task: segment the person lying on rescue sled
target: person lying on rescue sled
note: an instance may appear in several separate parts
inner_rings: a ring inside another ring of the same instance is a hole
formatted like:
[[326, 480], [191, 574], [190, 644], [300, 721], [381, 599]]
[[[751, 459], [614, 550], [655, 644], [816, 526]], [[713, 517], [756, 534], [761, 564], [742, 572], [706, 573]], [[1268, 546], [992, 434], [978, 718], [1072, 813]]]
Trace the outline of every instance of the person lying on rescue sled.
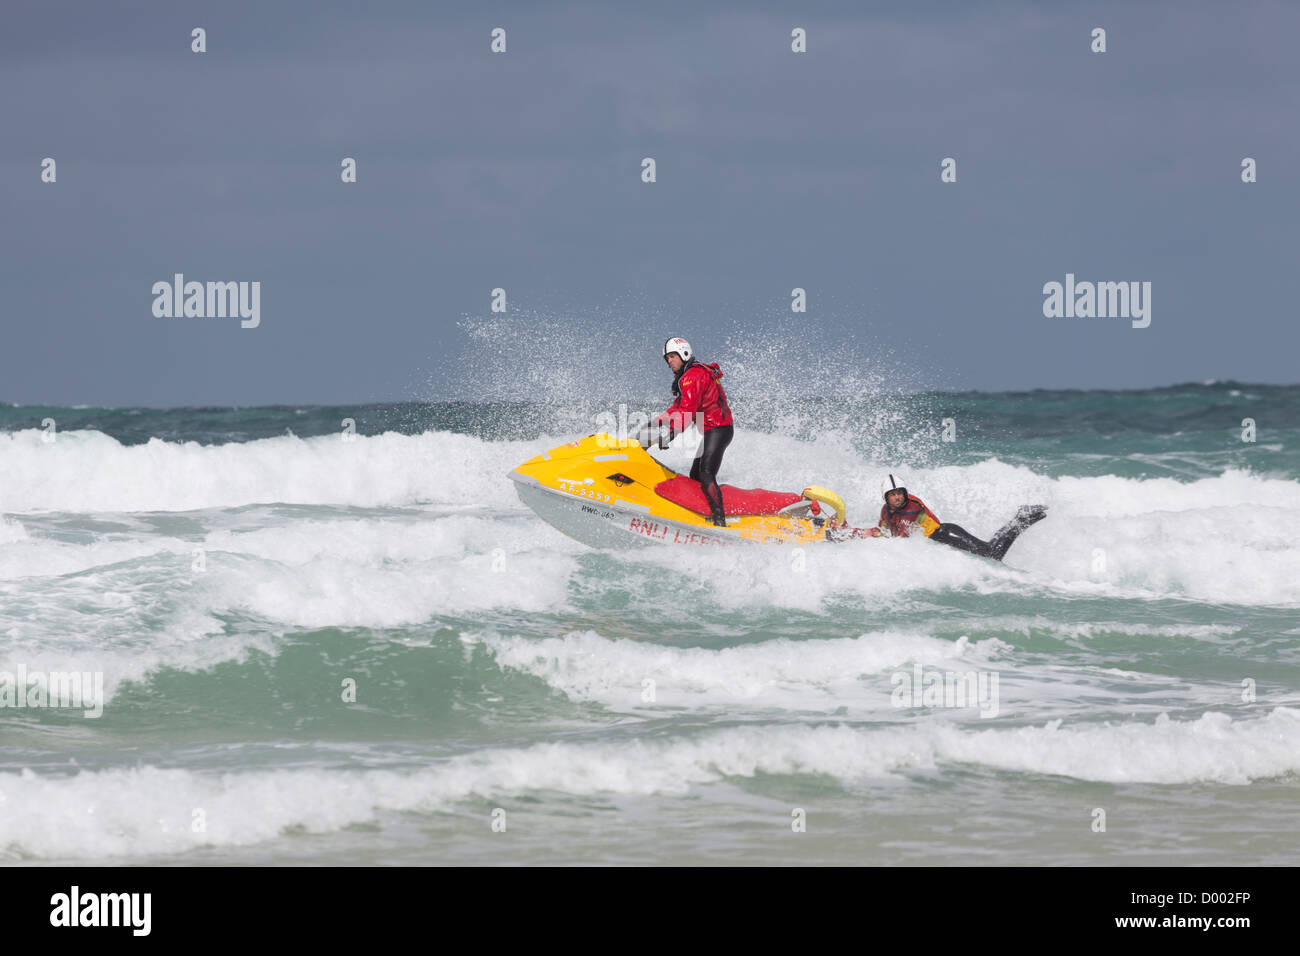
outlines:
[[880, 484], [884, 500], [878, 526], [870, 528], [837, 529], [828, 532], [828, 538], [835, 540], [869, 537], [908, 537], [917, 531], [932, 539], [970, 553], [1001, 561], [1014, 541], [1024, 530], [1046, 516], [1046, 508], [1040, 505], [1022, 506], [1011, 521], [1005, 525], [987, 542], [975, 537], [959, 525], [941, 522], [920, 499], [908, 493], [899, 476], [891, 474]]
[[726, 527], [722, 495], [717, 479], [723, 455], [733, 436], [733, 416], [720, 381], [723, 374], [717, 363], [702, 364], [696, 359], [688, 341], [675, 336], [664, 343], [664, 359], [674, 374], [672, 389], [675, 400], [671, 406], [638, 434], [637, 439], [643, 447], [650, 447], [654, 431], [658, 430], [660, 448], [666, 448], [673, 437], [698, 419], [703, 435], [703, 445], [690, 470], [690, 478], [699, 482], [710, 509], [712, 525]]

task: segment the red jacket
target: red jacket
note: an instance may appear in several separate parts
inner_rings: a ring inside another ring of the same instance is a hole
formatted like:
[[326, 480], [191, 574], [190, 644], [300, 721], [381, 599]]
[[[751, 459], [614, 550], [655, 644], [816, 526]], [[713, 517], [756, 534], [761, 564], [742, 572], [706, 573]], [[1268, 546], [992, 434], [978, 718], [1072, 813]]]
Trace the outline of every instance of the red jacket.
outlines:
[[880, 532], [886, 532], [893, 537], [908, 537], [910, 532], [918, 527], [928, 538], [942, 523], [919, 498], [909, 494], [905, 505], [898, 511], [891, 511], [887, 504], [882, 506], [879, 526], [871, 530], [874, 536], [880, 536]]
[[671, 406], [655, 420], [655, 425], [668, 420], [675, 434], [684, 431], [696, 418], [697, 413], [703, 413], [702, 431], [706, 432], [714, 428], [733, 424], [733, 419], [726, 395], [719, 381], [723, 374], [717, 363], [704, 364], [694, 363], [683, 372], [678, 380], [680, 394]]

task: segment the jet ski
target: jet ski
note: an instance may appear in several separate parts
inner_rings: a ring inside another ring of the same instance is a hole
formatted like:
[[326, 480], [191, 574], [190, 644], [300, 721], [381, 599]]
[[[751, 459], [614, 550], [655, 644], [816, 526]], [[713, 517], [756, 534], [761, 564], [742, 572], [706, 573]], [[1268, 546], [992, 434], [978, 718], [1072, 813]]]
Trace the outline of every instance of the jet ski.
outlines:
[[701, 547], [746, 543], [806, 544], [828, 540], [827, 531], [845, 524], [845, 504], [838, 494], [812, 485], [796, 493], [720, 485], [727, 527], [712, 525], [708, 505], [699, 483], [664, 466], [648, 454], [638, 441], [620, 440], [601, 432], [542, 452], [508, 473], [522, 502], [559, 531], [593, 548], [623, 548], [654, 544]]

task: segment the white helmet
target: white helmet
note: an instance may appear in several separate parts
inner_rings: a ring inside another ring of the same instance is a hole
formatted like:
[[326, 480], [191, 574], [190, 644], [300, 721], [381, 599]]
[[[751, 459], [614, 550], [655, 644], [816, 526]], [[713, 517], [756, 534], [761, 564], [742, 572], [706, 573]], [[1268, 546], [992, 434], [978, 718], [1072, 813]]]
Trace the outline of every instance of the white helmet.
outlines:
[[893, 474], [889, 474], [886, 479], [882, 480], [881, 487], [882, 498], [885, 498], [892, 490], [901, 490], [906, 496], [907, 492], [902, 476]]
[[689, 364], [693, 357], [693, 352], [689, 342], [685, 339], [681, 337], [674, 337], [667, 340], [664, 346], [663, 355], [666, 361], [668, 356], [675, 352], [680, 356], [683, 362]]

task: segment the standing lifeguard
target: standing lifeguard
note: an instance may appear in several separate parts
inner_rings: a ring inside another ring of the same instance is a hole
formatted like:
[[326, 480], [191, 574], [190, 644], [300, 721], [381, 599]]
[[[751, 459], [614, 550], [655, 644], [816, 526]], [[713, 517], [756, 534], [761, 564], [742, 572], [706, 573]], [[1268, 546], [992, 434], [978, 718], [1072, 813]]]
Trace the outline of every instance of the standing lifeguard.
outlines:
[[717, 363], [704, 364], [697, 361], [688, 341], [680, 337], [667, 339], [664, 346], [664, 358], [674, 374], [672, 389], [675, 400], [667, 410], [655, 419], [654, 425], [669, 424], [669, 438], [683, 431], [694, 421], [698, 421], [703, 437], [702, 446], [692, 466], [690, 478], [699, 482], [710, 508], [712, 522], [715, 526], [726, 527], [722, 495], [717, 479], [724, 452], [733, 437], [733, 417], [725, 392], [720, 383], [723, 373]]

